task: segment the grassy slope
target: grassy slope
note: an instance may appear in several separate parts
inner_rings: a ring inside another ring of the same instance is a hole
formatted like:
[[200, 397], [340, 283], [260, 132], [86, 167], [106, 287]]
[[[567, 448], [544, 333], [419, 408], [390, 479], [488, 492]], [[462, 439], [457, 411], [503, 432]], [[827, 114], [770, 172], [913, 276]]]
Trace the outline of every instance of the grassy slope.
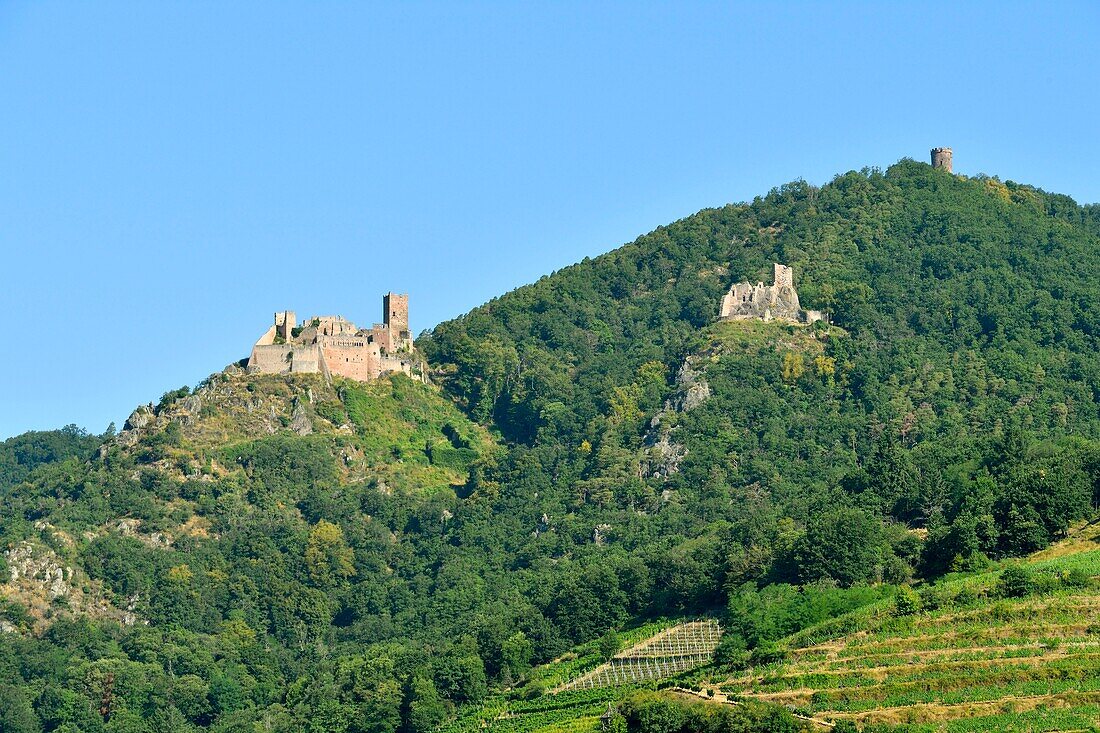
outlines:
[[[940, 731], [1031, 730], [1093, 730], [1100, 722], [1100, 592], [1095, 588], [992, 601], [981, 593], [994, 587], [1001, 569], [941, 582], [943, 595], [954, 596], [965, 589], [971, 600], [901, 618], [892, 615], [892, 604], [884, 603], [787, 639], [791, 658], [784, 664], [750, 670], [744, 676], [715, 680], [727, 694], [761, 699], [801, 708], [820, 720], [852, 719], [860, 723], [914, 724], [914, 730]], [[1100, 524], [1092, 523], [1063, 542], [1025, 561], [1033, 569], [1064, 571], [1078, 568], [1100, 577]], [[828, 629], [856, 629], [831, 635]]]
[[[151, 463], [182, 480], [189, 470], [220, 478], [235, 471], [236, 456], [268, 441], [297, 440], [333, 455], [340, 484], [376, 480], [394, 489], [429, 493], [466, 482], [470, 462], [492, 450], [493, 441], [485, 430], [467, 420], [457, 408], [432, 387], [397, 374], [368, 384], [338, 378], [330, 383], [318, 375], [250, 375], [231, 372], [215, 375], [190, 398], [185, 398], [163, 408], [155, 421], [143, 431], [135, 451], [139, 452], [173, 421], [181, 425], [181, 439], [165, 448], [166, 457]], [[295, 412], [301, 412], [311, 431], [308, 436], [293, 435]]]

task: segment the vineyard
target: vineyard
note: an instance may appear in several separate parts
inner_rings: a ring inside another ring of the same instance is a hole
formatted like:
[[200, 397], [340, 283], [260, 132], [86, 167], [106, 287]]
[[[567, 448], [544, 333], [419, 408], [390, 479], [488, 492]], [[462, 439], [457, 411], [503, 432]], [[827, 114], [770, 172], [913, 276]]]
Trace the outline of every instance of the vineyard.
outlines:
[[[494, 696], [480, 705], [461, 708], [457, 718], [442, 727], [437, 733], [473, 733], [477, 731], [492, 731], [499, 733], [589, 733], [598, 729], [601, 715], [618, 702], [633, 684], [664, 677], [679, 670], [696, 667], [711, 660], [721, 630], [714, 620], [675, 621], [663, 619], [621, 631], [619, 636], [629, 647], [601, 665], [596, 642], [583, 645], [563, 657], [533, 671], [531, 681], [554, 693], [523, 700], [504, 694]], [[629, 669], [633, 666], [633, 674], [607, 675], [607, 669]]]
[[706, 619], [686, 622], [670, 628], [616, 655], [606, 663], [556, 688], [554, 692], [582, 689], [610, 687], [666, 678], [708, 663], [712, 660], [721, 635], [721, 628], [716, 620]]
[[[898, 615], [890, 601], [856, 612], [853, 617], [791, 636], [787, 660], [722, 682], [722, 691], [733, 697], [762, 699], [799, 710], [819, 721], [851, 720], [859, 724], [909, 724], [915, 730], [964, 732], [968, 731], [1097, 730], [1100, 723], [1100, 594], [1096, 587], [1070, 588], [1018, 598], [998, 598], [992, 593], [999, 571], [942, 582], [924, 603], [932, 607], [910, 615]], [[1064, 576], [1073, 570], [1100, 577], [1100, 527], [1094, 526], [1027, 563], [1034, 572]]]

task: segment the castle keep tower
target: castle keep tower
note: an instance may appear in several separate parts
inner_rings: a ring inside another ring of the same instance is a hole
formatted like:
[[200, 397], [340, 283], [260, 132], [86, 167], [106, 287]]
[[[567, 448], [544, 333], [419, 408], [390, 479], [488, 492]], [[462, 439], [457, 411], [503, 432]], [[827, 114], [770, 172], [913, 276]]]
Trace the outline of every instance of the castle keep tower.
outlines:
[[408, 295], [389, 292], [383, 297], [383, 323], [391, 329], [397, 339], [406, 341], [409, 337]]
[[931, 151], [931, 163], [934, 168], [940, 168], [945, 169], [948, 173], [952, 173], [952, 156], [953, 152], [951, 148], [945, 147], [933, 148]]

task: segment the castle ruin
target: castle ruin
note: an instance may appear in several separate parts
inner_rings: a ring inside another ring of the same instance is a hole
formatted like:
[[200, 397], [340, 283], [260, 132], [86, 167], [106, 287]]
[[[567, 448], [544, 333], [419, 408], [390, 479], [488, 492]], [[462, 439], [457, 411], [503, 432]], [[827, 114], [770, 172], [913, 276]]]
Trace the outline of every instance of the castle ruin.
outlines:
[[720, 320], [757, 320], [770, 321], [775, 319], [808, 324], [826, 318], [821, 311], [802, 309], [793, 282], [793, 271], [791, 267], [773, 262], [773, 285], [767, 286], [760, 282], [753, 284], [749, 282], [734, 283], [721, 301]]
[[371, 381], [387, 373], [402, 372], [414, 376], [414, 347], [409, 329], [408, 308], [408, 295], [390, 292], [383, 297], [383, 323], [374, 325], [369, 329], [362, 329], [340, 316], [316, 316], [298, 328], [294, 310], [274, 313], [274, 323], [254, 345], [246, 366], [249, 372], [282, 374], [297, 373], [322, 373], [327, 376], [336, 375], [359, 381]]
[[953, 152], [952, 148], [946, 147], [940, 147], [931, 149], [931, 165], [935, 168], [941, 168], [950, 173], [952, 172], [952, 158]]

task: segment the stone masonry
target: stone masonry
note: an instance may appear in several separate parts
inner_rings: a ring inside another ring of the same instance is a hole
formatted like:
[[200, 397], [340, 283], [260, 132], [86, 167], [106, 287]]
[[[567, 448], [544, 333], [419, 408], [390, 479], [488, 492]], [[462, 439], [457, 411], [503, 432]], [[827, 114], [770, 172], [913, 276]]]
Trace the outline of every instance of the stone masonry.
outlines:
[[953, 152], [952, 148], [946, 147], [940, 147], [931, 149], [931, 163], [934, 168], [941, 168], [950, 173], [952, 172], [952, 160]]
[[337, 375], [360, 381], [370, 381], [388, 373], [403, 372], [414, 376], [414, 349], [409, 327], [407, 294], [388, 293], [383, 299], [383, 323], [374, 325], [369, 329], [362, 329], [340, 316], [316, 316], [298, 328], [295, 311], [275, 312], [274, 323], [254, 345], [247, 366], [249, 372], [268, 373], [322, 373], [328, 376]]
[[824, 314], [819, 311], [802, 309], [793, 282], [793, 269], [783, 264], [773, 263], [773, 285], [767, 286], [760, 282], [753, 284], [749, 282], [734, 283], [721, 301], [720, 320], [748, 320], [757, 319], [767, 321], [776, 319], [802, 323], [811, 323], [824, 319]]

